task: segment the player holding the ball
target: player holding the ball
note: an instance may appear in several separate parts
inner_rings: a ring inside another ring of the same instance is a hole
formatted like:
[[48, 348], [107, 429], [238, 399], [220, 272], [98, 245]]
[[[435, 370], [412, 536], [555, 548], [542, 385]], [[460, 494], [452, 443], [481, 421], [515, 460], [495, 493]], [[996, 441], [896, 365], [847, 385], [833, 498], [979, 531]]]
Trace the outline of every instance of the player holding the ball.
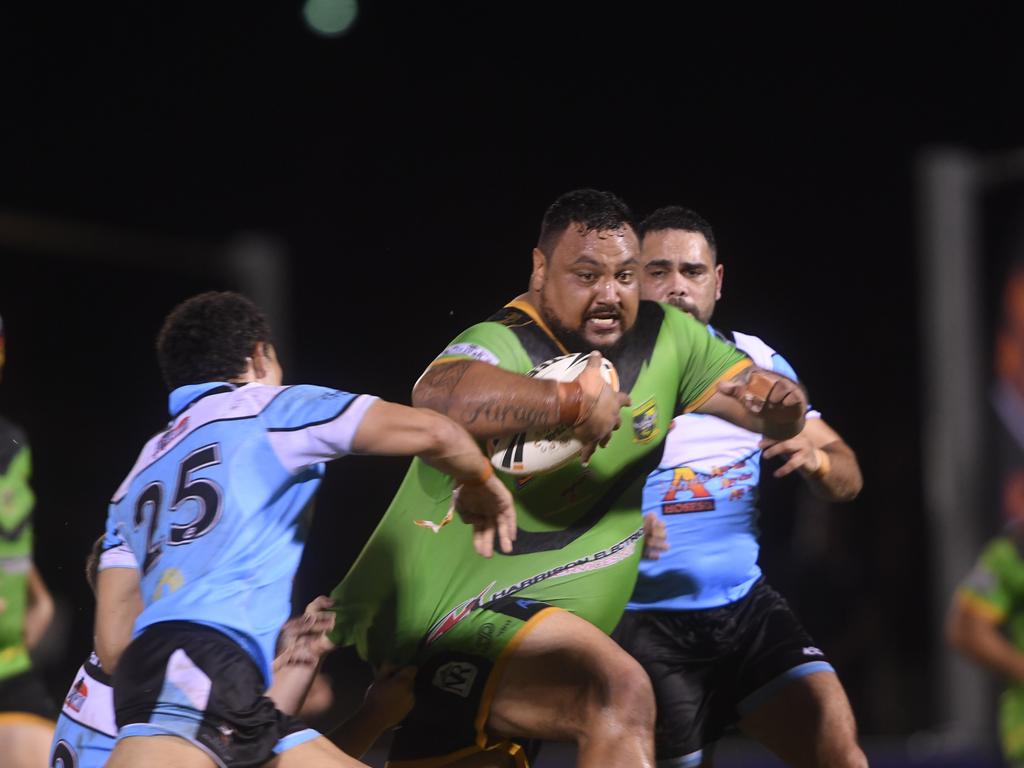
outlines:
[[[546, 211], [534, 257], [529, 289], [486, 321], [465, 330], [436, 358], [414, 387], [413, 403], [447, 414], [482, 442], [569, 427], [581, 446], [580, 458], [535, 475], [504, 476], [516, 502], [518, 529], [513, 548], [488, 560], [463, 557], [472, 530], [451, 520], [452, 486], [445, 476], [414, 460], [395, 499], [351, 571], [333, 593], [339, 615], [334, 640], [355, 646], [370, 663], [416, 664], [415, 706], [392, 740], [391, 766], [521, 765], [523, 740], [534, 738], [576, 742], [581, 766], [653, 766], [654, 697], [643, 669], [607, 636], [619, 619], [634, 585], [643, 531], [639, 505], [645, 477], [657, 464], [670, 421], [680, 409], [712, 414], [782, 441], [801, 431], [808, 400], [798, 385], [784, 376], [752, 367], [750, 359], [677, 308], [639, 300], [640, 249], [627, 206], [611, 193], [580, 189], [562, 196]], [[538, 365], [559, 356], [595, 351], [577, 378], [567, 381], [527, 375]], [[614, 364], [620, 392], [601, 376], [602, 355]]]

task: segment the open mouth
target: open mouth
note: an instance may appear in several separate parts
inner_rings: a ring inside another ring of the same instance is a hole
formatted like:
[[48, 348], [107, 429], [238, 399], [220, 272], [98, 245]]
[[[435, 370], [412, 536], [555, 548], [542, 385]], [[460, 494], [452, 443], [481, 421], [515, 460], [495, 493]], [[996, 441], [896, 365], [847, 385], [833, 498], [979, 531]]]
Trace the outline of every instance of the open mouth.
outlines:
[[587, 317], [585, 322], [587, 327], [599, 333], [617, 330], [620, 326], [621, 322], [621, 317], [617, 314], [603, 313], [592, 315]]

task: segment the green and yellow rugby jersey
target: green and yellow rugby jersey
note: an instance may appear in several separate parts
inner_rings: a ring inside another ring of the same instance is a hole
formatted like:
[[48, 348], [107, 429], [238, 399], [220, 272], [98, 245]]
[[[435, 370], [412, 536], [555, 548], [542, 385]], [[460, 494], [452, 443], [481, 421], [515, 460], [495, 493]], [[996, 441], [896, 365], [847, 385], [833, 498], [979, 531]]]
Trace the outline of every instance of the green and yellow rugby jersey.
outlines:
[[[519, 528], [513, 552], [482, 559], [472, 549], [471, 529], [452, 514], [451, 478], [414, 459], [396, 496], [353, 567], [333, 593], [338, 614], [334, 640], [356, 646], [361, 656], [371, 662], [420, 663], [438, 649], [462, 651], [494, 659], [539, 606], [567, 609], [609, 633], [618, 621], [635, 582], [642, 533], [641, 492], [646, 476], [659, 460], [659, 448], [674, 414], [697, 407], [714, 393], [716, 381], [731, 376], [751, 363], [741, 352], [708, 334], [704, 326], [671, 306], [641, 301], [638, 319], [621, 351], [608, 353], [620, 378], [620, 389], [629, 392], [633, 403], [622, 415], [622, 425], [605, 448], [598, 449], [585, 469], [578, 459], [550, 473], [529, 477], [502, 477], [515, 497]], [[555, 339], [531, 305], [515, 300], [487, 321], [471, 327], [454, 339], [432, 366], [464, 359], [480, 360], [522, 374], [542, 361], [571, 352]]]
[[[956, 599], [969, 610], [1004, 628], [1009, 639], [1016, 648], [1024, 654], [1024, 531], [997, 537], [990, 541], [982, 552], [972, 570], [958, 588]], [[1004, 754], [1016, 763], [1024, 761], [1024, 684], [1016, 683], [1009, 686], [1001, 695], [999, 708], [1000, 733]]]
[[29, 669], [30, 661], [24, 642], [24, 624], [27, 605], [27, 580], [32, 561], [32, 539], [31, 514], [34, 503], [34, 496], [28, 482], [31, 470], [31, 460], [29, 448], [21, 430], [10, 422], [0, 416], [0, 681]]

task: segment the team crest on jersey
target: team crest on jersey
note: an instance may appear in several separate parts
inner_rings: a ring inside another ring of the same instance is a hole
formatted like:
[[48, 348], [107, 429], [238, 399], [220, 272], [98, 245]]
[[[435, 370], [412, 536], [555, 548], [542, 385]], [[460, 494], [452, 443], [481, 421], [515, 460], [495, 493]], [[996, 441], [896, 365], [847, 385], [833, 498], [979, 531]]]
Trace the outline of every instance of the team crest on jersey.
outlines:
[[658, 435], [656, 399], [652, 397], [633, 410], [633, 420], [634, 442], [641, 443], [648, 443]]
[[189, 416], [184, 416], [178, 423], [171, 427], [162, 435], [157, 444], [156, 449], [157, 453], [161, 452], [172, 442], [178, 437], [188, 428], [189, 420]]
[[76, 712], [80, 712], [83, 705], [84, 705], [89, 692], [84, 677], [80, 677], [74, 684], [69, 691], [64, 705]]

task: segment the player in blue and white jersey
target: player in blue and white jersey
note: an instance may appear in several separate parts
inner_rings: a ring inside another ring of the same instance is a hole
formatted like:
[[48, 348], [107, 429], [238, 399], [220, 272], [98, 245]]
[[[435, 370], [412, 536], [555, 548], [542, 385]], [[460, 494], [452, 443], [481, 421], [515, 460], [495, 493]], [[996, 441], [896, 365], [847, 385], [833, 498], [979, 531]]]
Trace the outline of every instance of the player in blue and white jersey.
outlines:
[[[96, 652], [92, 652], [77, 672], [64, 700], [51, 745], [48, 765], [52, 768], [101, 768], [106, 765], [117, 739], [112, 676], [102, 665]], [[334, 648], [326, 634], [334, 626], [335, 614], [327, 609], [332, 601], [320, 595], [307, 606], [304, 614], [285, 623], [278, 640], [279, 651], [274, 663], [274, 685], [266, 692], [280, 711], [293, 715], [300, 707], [324, 655]], [[105, 637], [120, 647], [107, 649], [111, 658], [119, 655], [131, 640], [133, 621], [141, 609], [136, 563], [130, 550], [123, 546], [104, 550], [105, 535], [95, 542], [86, 563], [86, 579], [94, 593], [99, 572], [108, 570], [106, 586], [108, 592], [117, 591], [126, 609], [122, 615], [105, 614], [102, 618], [106, 626]], [[399, 721], [406, 711], [403, 707], [404, 681], [393, 675], [375, 683], [368, 691], [364, 705], [331, 739], [348, 753], [359, 756], [386, 730]], [[407, 678], [408, 670], [401, 670]]]
[[[106, 546], [129, 548], [137, 560], [143, 609], [134, 624], [134, 638], [117, 662], [113, 678], [118, 740], [108, 766], [254, 766], [272, 763], [275, 767], [359, 765], [318, 734], [280, 712], [263, 693], [271, 682], [275, 639], [290, 612], [291, 586], [309, 526], [312, 497], [324, 473], [324, 462], [351, 453], [418, 456], [453, 477], [461, 487], [456, 497], [459, 513], [475, 527], [474, 543], [480, 553], [489, 557], [496, 538], [507, 552], [516, 529], [511, 498], [472, 438], [452, 421], [435, 413], [309, 384], [284, 387], [268, 324], [256, 306], [236, 293], [207, 293], [189, 299], [169, 313], [157, 341], [158, 356], [170, 393], [170, 423], [145, 444], [135, 464], [112, 499], [108, 513]], [[97, 616], [113, 610], [104, 587], [104, 570], [98, 582]], [[106, 667], [104, 625], [97, 620], [97, 650]]]
[[[854, 717], [835, 671], [781, 596], [765, 583], [758, 565], [757, 495], [761, 457], [784, 459], [774, 477], [799, 472], [817, 494], [833, 502], [853, 499], [863, 483], [854, 453], [816, 411], [808, 411], [804, 431], [790, 440], [778, 443], [714, 417], [700, 414], [679, 415], [673, 420], [659, 467], [648, 476], [644, 491], [645, 528], [655, 533], [652, 559], [643, 559], [634, 593], [615, 636], [645, 667], [654, 685], [657, 701], [656, 747], [659, 766], [679, 768], [710, 764], [713, 745], [726, 729], [736, 725], [794, 766], [865, 767], [867, 763], [857, 741]], [[653, 212], [642, 224], [641, 297], [670, 303], [708, 324], [721, 291], [724, 269], [717, 261], [714, 233], [704, 218], [686, 208], [670, 207]], [[709, 330], [733, 342], [759, 366], [797, 379], [789, 362], [758, 338], [741, 333], [723, 334], [708, 325]], [[657, 546], [661, 532], [667, 533], [668, 546]]]

